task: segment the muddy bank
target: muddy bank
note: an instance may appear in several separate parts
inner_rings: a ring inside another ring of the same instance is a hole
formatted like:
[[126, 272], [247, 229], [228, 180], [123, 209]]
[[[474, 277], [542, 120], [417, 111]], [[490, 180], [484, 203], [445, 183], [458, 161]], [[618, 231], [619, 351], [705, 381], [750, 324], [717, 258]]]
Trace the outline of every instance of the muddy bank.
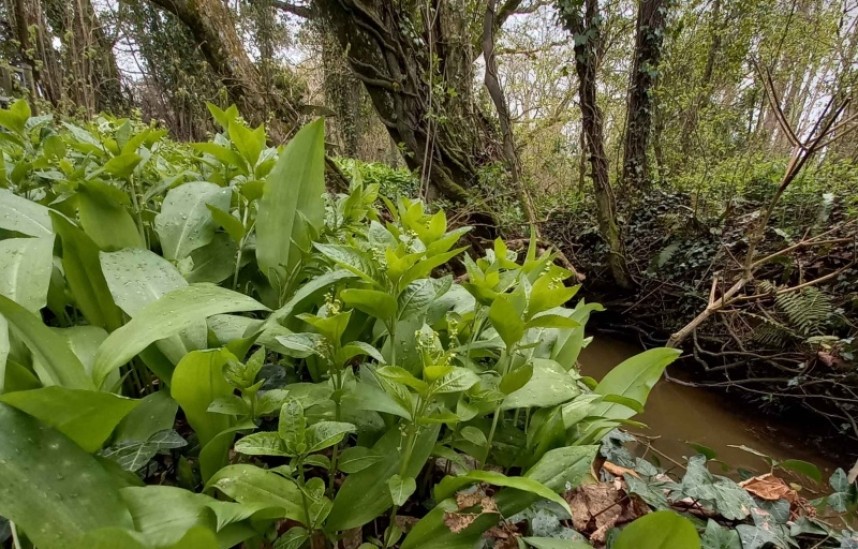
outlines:
[[[716, 452], [717, 458], [735, 469], [740, 468], [763, 473], [768, 468], [763, 460], [734, 446], [746, 446], [779, 460], [798, 459], [810, 462], [820, 468], [826, 479], [838, 466], [848, 470], [852, 465], [846, 456], [838, 456], [833, 448], [826, 448], [794, 424], [753, 413], [734, 398], [698, 387], [691, 387], [663, 380], [654, 387], [643, 414], [635, 418], [648, 425], [648, 430], [639, 430], [638, 434], [650, 437], [653, 448], [665, 455], [660, 458], [663, 466], [670, 467], [669, 458], [684, 464], [685, 457], [697, 453], [687, 442], [705, 445]], [[599, 379], [620, 362], [641, 351], [640, 347], [614, 338], [598, 335], [582, 353], [580, 360], [583, 373]], [[682, 365], [671, 365], [671, 376], [683, 377]]]

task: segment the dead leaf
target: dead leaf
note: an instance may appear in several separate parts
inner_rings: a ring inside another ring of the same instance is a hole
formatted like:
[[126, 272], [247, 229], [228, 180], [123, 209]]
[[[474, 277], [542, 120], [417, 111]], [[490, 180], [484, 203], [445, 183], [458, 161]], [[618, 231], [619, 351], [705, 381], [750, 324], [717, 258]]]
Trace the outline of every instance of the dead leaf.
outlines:
[[399, 515], [397, 514], [394, 519], [396, 525], [403, 533], [407, 534], [412, 528], [419, 520], [417, 517]]
[[769, 473], [748, 479], [739, 483], [739, 486], [743, 488], [751, 494], [761, 499], [769, 501], [786, 500], [792, 505], [798, 501], [799, 497], [796, 491], [787, 484], [784, 480]]
[[858, 460], [849, 471], [847, 476], [847, 480], [849, 484], [854, 483], [858, 477]]
[[521, 521], [523, 522], [513, 523], [504, 522], [491, 528], [484, 533], [483, 537], [489, 541], [494, 543], [492, 545], [493, 549], [519, 549], [518, 539], [527, 526], [527, 521]]
[[341, 543], [342, 545], [342, 549], [357, 549], [363, 541], [362, 527], [355, 528], [344, 531]]
[[616, 526], [630, 521], [649, 512], [649, 507], [636, 496], [627, 494], [622, 488], [624, 484], [619, 482], [584, 485], [565, 495], [572, 511], [572, 520], [574, 528], [582, 533], [589, 535], [591, 541], [604, 544], [607, 531]]
[[459, 513], [445, 512], [443, 522], [452, 533], [460, 533], [472, 524], [480, 515], [480, 513]]
[[603, 469], [609, 473], [617, 477], [621, 477], [626, 474], [633, 476], [636, 478], [640, 478], [638, 473], [635, 470], [620, 466], [609, 461], [605, 461], [602, 466]]

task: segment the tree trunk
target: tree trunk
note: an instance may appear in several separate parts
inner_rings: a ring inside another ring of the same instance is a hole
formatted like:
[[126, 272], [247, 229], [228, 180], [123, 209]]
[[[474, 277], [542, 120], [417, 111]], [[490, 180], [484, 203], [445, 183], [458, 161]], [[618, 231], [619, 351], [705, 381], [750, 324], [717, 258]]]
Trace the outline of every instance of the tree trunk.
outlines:
[[494, 154], [493, 140], [488, 127], [472, 100], [472, 39], [459, 24], [462, 15], [452, 3], [427, 3], [413, 8], [415, 14], [392, 0], [318, 0], [315, 4], [328, 27], [333, 31], [355, 75], [365, 86], [375, 110], [394, 141], [406, 151], [405, 159], [410, 169], [419, 171], [444, 196], [456, 202], [473, 204], [474, 196], [468, 189], [476, 185], [480, 165]]
[[[266, 89], [259, 71], [245, 50], [237, 31], [232, 15], [223, 0], [149, 0], [154, 4], [177, 16], [190, 31], [211, 67], [219, 76], [231, 99], [238, 107], [243, 116], [252, 124], [266, 123], [269, 136], [277, 142], [284, 142], [300, 123], [298, 112], [277, 89]], [[342, 173], [330, 159], [326, 158], [327, 176], [331, 185], [342, 190], [348, 188], [348, 183]]]
[[667, 7], [665, 0], [642, 0], [638, 12], [636, 28], [636, 41], [628, 95], [622, 183], [626, 189], [647, 189], [651, 183], [647, 158], [647, 153], [651, 130], [653, 105], [651, 93], [661, 56], [666, 11]]
[[117, 114], [127, 111], [128, 101], [121, 87], [121, 77], [113, 48], [113, 44], [102, 26], [91, 0], [76, 0], [69, 2], [61, 0], [45, 0], [47, 19], [54, 33], [62, 44], [62, 61], [64, 69], [62, 76], [65, 97], [78, 109], [83, 108], [90, 116], [99, 111], [110, 112]]
[[561, 2], [561, 15], [563, 23], [575, 40], [576, 71], [579, 79], [579, 100], [582, 116], [583, 130], [586, 134], [600, 231], [608, 247], [608, 263], [613, 280], [622, 288], [631, 288], [632, 284], [625, 258], [624, 249], [616, 214], [616, 199], [609, 180], [608, 163], [605, 151], [604, 131], [602, 115], [597, 103], [596, 75], [597, 59], [601, 38], [598, 0], [585, 0], [582, 14], [581, 7], [570, 2]]
[[41, 92], [43, 97], [55, 107], [61, 103], [63, 95], [61, 82], [62, 76], [56, 53], [45, 34], [46, 27], [44, 20], [44, 12], [41, 0], [14, 0], [14, 12], [15, 28], [20, 47], [21, 58], [28, 64], [32, 75], [32, 85], [30, 91], [30, 99], [31, 107], [37, 112], [36, 98], [37, 90]]
[[298, 113], [282, 98], [263, 87], [260, 73], [248, 55], [238, 35], [232, 15], [223, 0], [150, 0], [155, 4], [177, 16], [189, 30], [200, 47], [207, 61], [223, 82], [231, 100], [237, 105], [241, 113], [253, 124], [268, 123], [270, 136], [279, 141], [283, 141], [298, 123]]
[[521, 168], [515, 142], [508, 106], [498, 76], [498, 70], [495, 54], [496, 0], [488, 0], [484, 20], [482, 47], [485, 64], [484, 84], [495, 106], [503, 139], [503, 155], [513, 186], [517, 193], [528, 220], [536, 232], [537, 237], [540, 236], [534, 204], [521, 176]]
[[724, 25], [721, 15], [722, 0], [713, 0], [710, 23], [710, 45], [701, 81], [698, 86], [698, 91], [691, 106], [684, 117], [680, 142], [683, 155], [687, 156], [692, 151], [692, 136], [696, 132], [699, 119], [699, 111], [710, 99], [712, 91], [711, 83], [713, 79], [715, 63], [720, 52], [722, 43], [722, 34]]

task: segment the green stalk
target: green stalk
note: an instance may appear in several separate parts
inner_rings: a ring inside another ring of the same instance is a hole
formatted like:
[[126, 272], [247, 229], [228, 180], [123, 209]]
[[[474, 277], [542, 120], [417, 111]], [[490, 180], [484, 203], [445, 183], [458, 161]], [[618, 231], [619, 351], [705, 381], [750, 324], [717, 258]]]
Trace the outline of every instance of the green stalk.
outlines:
[[[399, 473], [400, 479], [404, 478], [410, 462], [416, 441], [417, 429], [417, 425], [413, 420], [408, 426], [406, 437], [406, 443], [402, 460], [400, 464]], [[390, 512], [389, 523], [391, 525], [395, 524], [395, 520], [398, 510], [398, 505], [393, 505]], [[414, 418], [421, 416], [425, 410], [425, 406], [422, 402], [418, 402], [417, 411]], [[387, 540], [385, 540], [385, 549], [388, 547]]]
[[137, 190], [133, 175], [129, 177], [129, 184], [131, 188], [131, 196], [132, 204], [135, 214], [135, 220], [139, 234], [146, 247], [148, 248], [149, 244], [144, 227], [142, 216], [142, 212], [137, 195]]
[[[342, 370], [332, 367], [332, 377], [334, 381], [334, 385], [335, 421], [341, 421], [341, 394], [343, 383]], [[335, 479], [338, 469], [339, 449], [340, 443], [333, 446], [331, 461], [331, 468], [329, 476], [329, 484], [328, 489], [330, 493], [330, 497], [334, 498], [335, 483]]]
[[[236, 262], [232, 285], [234, 290], [237, 290], [239, 273], [243, 254], [243, 250], [246, 239], [251, 229], [247, 226], [250, 207], [250, 203], [248, 202], [243, 209], [242, 218], [242, 225], [245, 229], [245, 233], [238, 243], [238, 250], [236, 256]], [[243, 202], [239, 201], [240, 210]]]

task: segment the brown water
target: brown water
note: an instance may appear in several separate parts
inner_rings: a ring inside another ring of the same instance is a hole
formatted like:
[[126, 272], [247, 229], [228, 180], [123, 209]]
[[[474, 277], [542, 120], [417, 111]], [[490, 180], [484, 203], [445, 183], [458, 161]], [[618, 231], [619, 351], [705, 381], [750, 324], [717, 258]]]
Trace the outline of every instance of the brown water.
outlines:
[[[762, 459], [732, 446], [744, 445], [779, 460], [798, 459], [811, 462], [821, 469], [826, 479], [837, 466], [849, 470], [851, 463], [837, 463], [814, 447], [809, 447], [802, 442], [804, 435], [792, 426], [780, 423], [771, 418], [761, 417], [723, 395], [700, 388], [690, 387], [662, 380], [652, 389], [644, 413], [634, 418], [648, 425], [647, 430], [636, 430], [653, 438], [652, 447], [674, 460], [684, 462], [683, 458], [698, 453], [685, 442], [694, 442], [712, 448], [717, 454], [717, 458], [734, 468], [742, 468], [758, 472], [767, 472], [767, 465]], [[613, 367], [633, 355], [641, 352], [640, 347], [606, 337], [597, 336], [581, 354], [580, 363], [584, 374], [600, 379]], [[670, 461], [659, 455], [662, 467], [670, 468]]]

